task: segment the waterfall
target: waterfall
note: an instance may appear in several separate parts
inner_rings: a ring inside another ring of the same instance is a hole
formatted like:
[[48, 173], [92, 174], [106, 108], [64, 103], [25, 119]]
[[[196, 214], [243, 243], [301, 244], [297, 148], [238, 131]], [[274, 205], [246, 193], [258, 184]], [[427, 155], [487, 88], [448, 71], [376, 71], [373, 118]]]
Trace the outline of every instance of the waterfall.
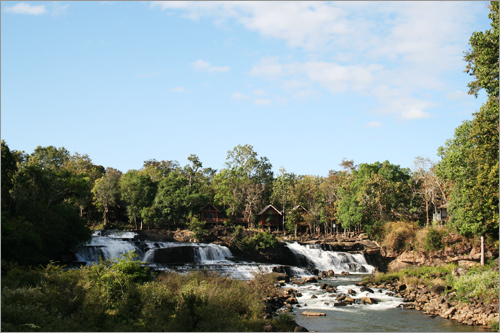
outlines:
[[313, 244], [301, 245], [296, 242], [285, 245], [294, 253], [294, 254], [305, 257], [313, 268], [325, 271], [332, 270], [337, 274], [341, 273], [343, 271], [347, 271], [351, 273], [370, 273], [373, 271], [374, 267], [368, 264], [362, 254], [353, 254], [342, 252], [327, 251], [323, 250], [319, 244]]

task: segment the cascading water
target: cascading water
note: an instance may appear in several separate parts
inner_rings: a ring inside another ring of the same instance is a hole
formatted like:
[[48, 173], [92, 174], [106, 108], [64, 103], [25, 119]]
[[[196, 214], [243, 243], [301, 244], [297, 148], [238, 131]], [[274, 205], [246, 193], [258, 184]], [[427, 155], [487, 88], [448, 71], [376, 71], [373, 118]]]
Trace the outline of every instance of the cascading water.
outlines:
[[292, 252], [306, 258], [311, 266], [320, 270], [332, 270], [337, 274], [343, 271], [347, 271], [351, 273], [371, 273], [374, 269], [374, 267], [368, 264], [362, 254], [353, 254], [342, 252], [327, 251], [323, 250], [319, 244], [312, 244], [302, 245], [296, 242], [285, 245], [292, 251]]
[[[147, 266], [159, 270], [170, 270], [174, 267], [176, 271], [184, 272], [196, 269], [204, 269], [213, 270], [237, 279], [251, 279], [255, 273], [270, 272], [279, 264], [266, 264], [254, 262], [235, 262], [231, 251], [225, 246], [214, 244], [175, 242], [159, 242], [139, 240], [137, 233], [125, 231], [95, 231], [91, 241], [80, 248], [76, 255], [78, 262], [85, 262], [90, 265], [99, 261], [99, 257], [106, 259], [118, 258], [131, 251], [135, 251], [138, 255], [137, 259], [146, 262]], [[373, 266], [368, 265], [363, 255], [321, 250], [321, 245], [301, 245], [297, 243], [290, 243], [286, 245], [294, 256], [303, 260], [298, 260], [297, 266], [287, 266], [285, 270], [288, 275], [301, 277], [314, 275], [309, 268], [315, 268], [321, 270], [332, 270], [337, 274], [343, 271], [347, 271], [351, 273], [368, 273], [373, 270]], [[176, 248], [186, 255], [179, 259], [172, 258], [173, 252], [167, 252], [163, 254], [164, 261], [154, 261], [158, 252], [168, 248]]]

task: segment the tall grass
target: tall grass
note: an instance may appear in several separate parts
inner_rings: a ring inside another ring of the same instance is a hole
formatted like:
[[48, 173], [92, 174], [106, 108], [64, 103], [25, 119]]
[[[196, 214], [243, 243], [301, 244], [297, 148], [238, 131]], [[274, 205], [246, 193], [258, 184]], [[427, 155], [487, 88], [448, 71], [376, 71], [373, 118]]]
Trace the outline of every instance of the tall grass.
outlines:
[[204, 271], [193, 272], [186, 275], [171, 273], [160, 274], [154, 279], [140, 263], [130, 256], [116, 261], [103, 261], [98, 264], [78, 270], [66, 271], [55, 265], [28, 270], [13, 267], [2, 279], [2, 330], [7, 331], [262, 331], [264, 322], [263, 317], [264, 306], [262, 300], [266, 295], [278, 292], [273, 284], [275, 277], [262, 275], [252, 282], [234, 280]]

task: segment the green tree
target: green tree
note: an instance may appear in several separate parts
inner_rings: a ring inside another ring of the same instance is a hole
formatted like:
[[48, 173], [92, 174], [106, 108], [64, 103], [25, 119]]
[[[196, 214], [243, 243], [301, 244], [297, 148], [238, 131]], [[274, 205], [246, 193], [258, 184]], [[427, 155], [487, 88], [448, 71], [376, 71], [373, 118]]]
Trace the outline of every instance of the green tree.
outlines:
[[104, 225], [107, 225], [107, 215], [111, 207], [116, 205], [120, 197], [120, 191], [119, 184], [122, 173], [120, 171], [110, 167], [107, 167], [104, 176], [96, 180], [94, 187], [92, 190], [94, 201], [99, 211], [103, 212]]
[[[151, 212], [148, 208], [153, 205], [156, 194], [157, 184], [152, 181], [150, 177], [135, 170], [130, 170], [122, 176], [119, 183], [120, 187], [121, 197], [127, 204], [127, 213], [130, 221], [133, 221], [137, 230], [137, 218], [141, 218], [144, 215], [150, 217]], [[143, 230], [143, 219], [141, 219], [140, 230]]]
[[186, 222], [189, 216], [197, 213], [199, 208], [207, 201], [207, 197], [199, 191], [199, 187], [192, 184], [192, 186], [189, 185], [189, 180], [180, 174], [175, 172], [172, 172], [158, 184], [158, 188], [154, 203], [159, 210], [165, 222], [170, 225], [174, 224], [174, 225]]
[[10, 150], [6, 144], [2, 141], [2, 162], [5, 168], [2, 179], [2, 259], [9, 261], [14, 261], [24, 265], [34, 265], [46, 263], [50, 260], [59, 260], [61, 255], [73, 249], [80, 243], [90, 238], [90, 230], [85, 227], [85, 221], [80, 218], [76, 208], [67, 198], [77, 197], [82, 191], [82, 178], [63, 167], [69, 153], [64, 148], [46, 147], [37, 147], [33, 153], [28, 155]]
[[216, 204], [222, 205], [228, 207], [226, 211], [228, 215], [236, 214], [243, 212], [244, 217], [253, 225], [255, 213], [269, 198], [272, 190], [273, 174], [271, 170], [272, 166], [266, 157], [259, 158], [251, 145], [238, 145], [232, 151], [228, 151], [225, 168], [216, 175], [213, 181], [213, 185], [216, 193], [214, 199]]
[[499, 9], [499, 2], [491, 2], [490, 15], [492, 29], [485, 32], [474, 32], [469, 43], [472, 49], [466, 53], [464, 58], [467, 63], [466, 71], [476, 78], [468, 85], [470, 89], [469, 93], [476, 96], [481, 89], [485, 89], [489, 99], [474, 116], [473, 121], [466, 121], [455, 130], [454, 138], [446, 142], [445, 146], [438, 149], [438, 154], [442, 159], [438, 164], [436, 170], [439, 177], [452, 183], [448, 209], [450, 213], [450, 221], [460, 233], [467, 236], [489, 234], [498, 236], [499, 205], [498, 187], [499, 171], [499, 111], [498, 102], [499, 48], [499, 25], [498, 21]]

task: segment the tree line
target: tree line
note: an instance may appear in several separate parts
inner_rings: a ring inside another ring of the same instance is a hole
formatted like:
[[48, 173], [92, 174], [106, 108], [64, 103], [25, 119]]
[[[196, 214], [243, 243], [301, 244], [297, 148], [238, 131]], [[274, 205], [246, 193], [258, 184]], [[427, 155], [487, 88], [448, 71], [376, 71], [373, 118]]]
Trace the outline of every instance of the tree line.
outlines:
[[[251, 145], [238, 145], [228, 152], [226, 162], [221, 170], [204, 167], [198, 156], [190, 154], [187, 165], [181, 166], [177, 161], [152, 159], [144, 162], [142, 168], [124, 173], [116, 169], [93, 164], [88, 155], [72, 154], [63, 147], [37, 147], [32, 154], [10, 149], [5, 142], [1, 142], [2, 156], [1, 204], [2, 210], [2, 257], [29, 264], [48, 260], [90, 237], [88, 226], [102, 223], [104, 227], [163, 228], [183, 228], [197, 215], [201, 207], [210, 202], [230, 216], [242, 215], [254, 228], [257, 212], [269, 203], [284, 213], [286, 229], [295, 232], [301, 220], [308, 225], [310, 232], [328, 234], [340, 230], [357, 230], [372, 234], [385, 223], [391, 221], [414, 221], [423, 226], [431, 225], [439, 207], [446, 206], [451, 217], [447, 224], [463, 235], [498, 235], [499, 169], [498, 80], [498, 2], [491, 2], [490, 15], [492, 29], [485, 32], [475, 32], [470, 39], [471, 49], [465, 53], [466, 71], [475, 78], [469, 85], [469, 93], [476, 96], [482, 88], [487, 92], [488, 100], [470, 121], [465, 121], [456, 129], [454, 137], [437, 150], [441, 160], [436, 164], [427, 158], [417, 157], [412, 169], [403, 168], [388, 161], [356, 164], [351, 160], [343, 159], [339, 170], [331, 170], [327, 176], [298, 175], [281, 168], [276, 176], [267, 157], [260, 157]], [[295, 209], [300, 205], [307, 211]]]

